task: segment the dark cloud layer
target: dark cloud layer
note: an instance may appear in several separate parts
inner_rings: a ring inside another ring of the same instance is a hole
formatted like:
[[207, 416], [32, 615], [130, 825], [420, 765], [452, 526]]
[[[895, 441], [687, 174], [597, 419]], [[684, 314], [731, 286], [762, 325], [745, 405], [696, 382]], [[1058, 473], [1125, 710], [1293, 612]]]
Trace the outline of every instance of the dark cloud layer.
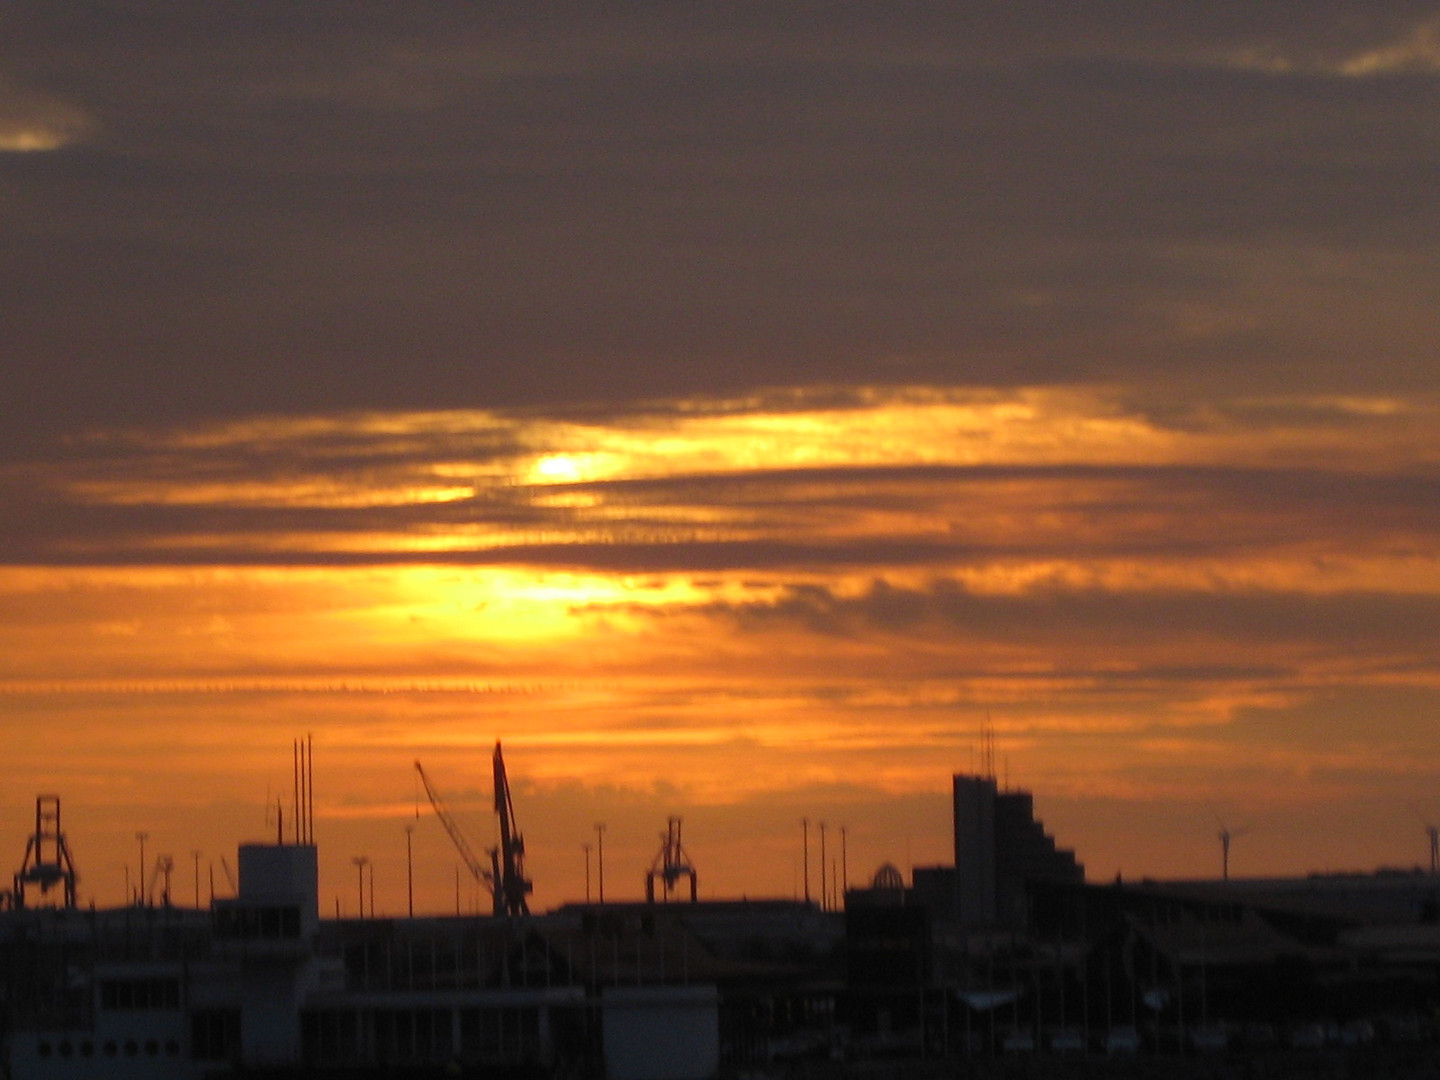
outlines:
[[517, 8], [249, 4], [218, 7], [154, 3], [7, 6], [0, 17], [0, 126], [56, 129], [57, 149], [0, 153], [0, 305], [6, 380], [0, 439], [16, 448], [88, 425], [353, 407], [536, 405], [824, 383], [1156, 382], [1168, 386], [1411, 390], [1433, 387], [1440, 150], [1432, 12], [1426, 5], [1003, 5], [551, 5]]
[[[453, 501], [353, 504], [345, 496], [424, 482], [424, 468], [446, 449], [439, 446], [374, 448], [367, 455], [327, 441], [281, 454], [178, 451], [88, 457], [77, 465], [17, 470], [0, 481], [0, 565], [350, 565], [412, 563], [560, 566], [624, 573], [777, 570], [792, 572], [976, 566], [1008, 560], [1176, 564], [1207, 560], [1238, 561], [1278, 557], [1301, 560], [1320, 574], [1327, 559], [1427, 555], [1440, 522], [1440, 480], [1428, 475], [1370, 475], [1312, 469], [1190, 467], [915, 467], [782, 470], [565, 485], [489, 484]], [[896, 526], [880, 533], [862, 524], [876, 513], [894, 516]], [[119, 499], [83, 486], [109, 483], [137, 494]], [[202, 491], [190, 501], [166, 501], [170, 491], [188, 486]], [[454, 538], [445, 549], [415, 545], [430, 535]], [[930, 522], [918, 533], [906, 532], [910, 520]], [[692, 515], [702, 508], [713, 521], [697, 524]]]

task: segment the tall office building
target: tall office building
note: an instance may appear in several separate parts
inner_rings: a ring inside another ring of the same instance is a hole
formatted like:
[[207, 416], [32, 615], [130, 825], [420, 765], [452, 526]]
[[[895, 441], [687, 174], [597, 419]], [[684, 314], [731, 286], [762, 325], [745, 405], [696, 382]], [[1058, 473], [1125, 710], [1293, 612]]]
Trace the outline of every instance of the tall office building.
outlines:
[[1072, 850], [1059, 848], [1034, 815], [1033, 796], [1027, 791], [1000, 792], [994, 776], [953, 776], [954, 827], [957, 917], [962, 927], [992, 926], [1023, 929], [1027, 917], [1026, 883], [1032, 881], [1084, 882], [1084, 871]]

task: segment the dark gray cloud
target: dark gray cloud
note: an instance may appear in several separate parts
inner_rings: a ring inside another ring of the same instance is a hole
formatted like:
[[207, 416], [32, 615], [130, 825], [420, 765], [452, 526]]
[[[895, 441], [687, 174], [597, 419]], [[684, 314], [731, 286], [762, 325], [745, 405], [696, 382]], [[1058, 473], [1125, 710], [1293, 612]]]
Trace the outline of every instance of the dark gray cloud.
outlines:
[[[1230, 655], [1236, 646], [1247, 647], [1251, 661], [1300, 646], [1306, 656], [1341, 655], [1375, 657], [1377, 648], [1403, 658], [1423, 657], [1424, 669], [1435, 672], [1434, 649], [1440, 642], [1440, 599], [1389, 592], [1320, 594], [1252, 590], [1242, 593], [1154, 589], [1137, 592], [1056, 587], [1018, 595], [981, 594], [943, 578], [926, 588], [903, 588], [878, 581], [859, 597], [842, 596], [826, 586], [793, 587], [779, 601], [715, 607], [754, 627], [767, 622], [792, 622], [816, 633], [865, 639], [879, 630], [922, 638], [1001, 641], [1062, 655], [1130, 657], [1151, 652], [1195, 655], [1194, 665], [1123, 674], [1124, 679], [1204, 676], [1207, 666], [1199, 659], [1215, 649]], [[1215, 672], [1231, 674], [1246, 667], [1232, 663]]]
[[91, 425], [356, 407], [571, 403], [814, 383], [1112, 382], [1207, 386], [1431, 389], [1440, 152], [1435, 57], [1426, 52], [1426, 5], [1117, 4], [1070, 9], [1020, 4], [993, 11], [946, 4], [551, 5], [514, 9], [256, 4], [221, 7], [147, 3], [8, 6], [0, 17], [0, 124], [66, 122], [70, 144], [48, 152], [0, 153], [0, 309], [7, 376], [0, 431], [13, 447]]
[[[1059, 560], [1081, 564], [1114, 562], [1169, 567], [1287, 559], [1323, 575], [1327, 561], [1396, 558], [1429, 551], [1440, 522], [1440, 480], [1427, 474], [1363, 474], [1314, 468], [1022, 466], [791, 469], [558, 485], [518, 483], [500, 467], [520, 448], [510, 432], [382, 436], [338, 429], [269, 444], [260, 434], [242, 445], [133, 444], [122, 440], [85, 445], [68, 461], [12, 470], [0, 478], [0, 564], [380, 565], [402, 563], [561, 566], [627, 573], [724, 571], [845, 572]], [[416, 499], [413, 489], [457, 483], [469, 494], [437, 502]], [[435, 478], [436, 463], [466, 462], [448, 481]], [[442, 549], [416, 544], [427, 537], [452, 537]]]

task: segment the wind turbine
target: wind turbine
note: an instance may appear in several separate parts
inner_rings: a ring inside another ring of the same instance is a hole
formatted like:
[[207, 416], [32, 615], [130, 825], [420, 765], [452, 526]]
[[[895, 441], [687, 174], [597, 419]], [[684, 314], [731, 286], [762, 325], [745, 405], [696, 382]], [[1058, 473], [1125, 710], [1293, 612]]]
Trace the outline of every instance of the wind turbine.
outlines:
[[1250, 829], [1246, 828], [1235, 831], [1231, 831], [1217, 812], [1216, 819], [1219, 826], [1218, 838], [1221, 844], [1222, 860], [1222, 881], [1229, 882], [1229, 863], [1230, 847], [1232, 839], [1240, 838], [1249, 833]]
[[1440, 875], [1440, 827], [1433, 823], [1426, 820], [1417, 807], [1412, 805], [1412, 811], [1425, 827], [1429, 843], [1430, 869], [1431, 876]]

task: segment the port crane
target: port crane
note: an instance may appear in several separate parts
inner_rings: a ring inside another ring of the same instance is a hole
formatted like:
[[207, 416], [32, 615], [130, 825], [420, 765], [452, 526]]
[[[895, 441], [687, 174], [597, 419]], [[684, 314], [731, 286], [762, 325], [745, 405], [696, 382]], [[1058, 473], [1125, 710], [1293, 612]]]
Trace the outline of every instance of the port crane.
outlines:
[[527, 895], [533, 890], [533, 884], [524, 874], [524, 841], [516, 826], [512, 799], [502, 754], [501, 743], [497, 740], [492, 758], [493, 770], [494, 802], [500, 825], [500, 866], [499, 883], [505, 915], [528, 915]]
[[488, 865], [475, 855], [463, 832], [443, 801], [418, 760], [414, 764], [432, 808], [473, 877], [491, 893], [494, 915], [528, 915], [527, 895], [533, 890], [533, 883], [524, 875], [524, 841], [515, 826], [515, 816], [500, 744], [497, 740], [492, 760], [494, 784], [494, 807], [499, 818], [501, 845], [486, 850]]
[[38, 886], [42, 896], [58, 885], [62, 887], [64, 908], [74, 908], [76, 904], [76, 886], [78, 878], [61, 824], [61, 803], [58, 795], [41, 795], [36, 798], [35, 831], [28, 841], [21, 869], [15, 876], [13, 892], [9, 894], [9, 904], [23, 909], [27, 902], [27, 886]]
[[661, 834], [662, 846], [646, 876], [646, 898], [648, 903], [655, 903], [655, 881], [658, 876], [661, 880], [664, 898], [667, 902], [674, 893], [677, 883], [681, 877], [688, 877], [690, 888], [690, 900], [693, 904], [697, 899], [697, 875], [681, 842], [681, 817], [671, 816], [668, 820], [666, 833]]
[[163, 879], [163, 888], [160, 892], [161, 904], [168, 909], [171, 905], [171, 880], [174, 867], [174, 861], [172, 855], [163, 854], [157, 857], [152, 871], [146, 895], [146, 903], [153, 905], [157, 889]]

